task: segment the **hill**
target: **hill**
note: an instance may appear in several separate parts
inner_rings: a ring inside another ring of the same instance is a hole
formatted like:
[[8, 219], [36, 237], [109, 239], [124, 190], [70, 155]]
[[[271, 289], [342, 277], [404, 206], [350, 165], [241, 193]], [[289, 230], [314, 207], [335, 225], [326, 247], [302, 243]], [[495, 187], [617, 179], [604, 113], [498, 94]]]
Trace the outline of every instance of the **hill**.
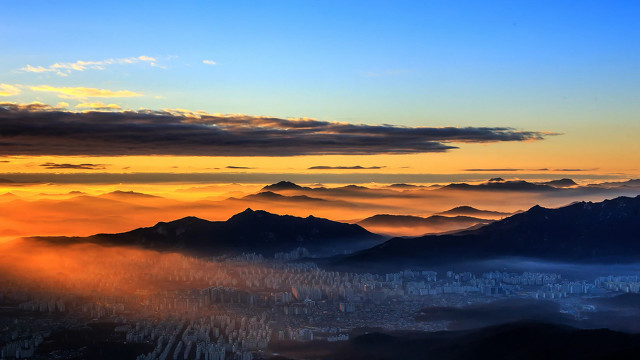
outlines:
[[259, 210], [246, 209], [225, 221], [209, 221], [194, 217], [188, 217], [169, 222], [161, 222], [151, 227], [136, 229], [128, 232], [113, 234], [99, 234], [87, 237], [38, 237], [33, 239], [58, 244], [66, 244], [87, 242], [100, 244], [134, 246], [149, 249], [168, 251], [181, 251], [191, 253], [213, 255], [238, 254], [244, 252], [257, 252], [271, 257], [275, 252], [290, 251], [299, 247], [303, 247], [317, 254], [341, 253], [345, 250], [361, 249], [379, 243], [383, 238], [364, 229], [358, 225], [341, 223], [311, 216], [304, 218], [285, 215], [278, 215]]
[[477, 209], [473, 207], [469, 206], [459, 206], [449, 210], [438, 213], [438, 215], [451, 216], [469, 216], [474, 217], [497, 218], [505, 217], [513, 214], [509, 213]]
[[463, 359], [636, 359], [640, 353], [640, 334], [630, 334], [603, 329], [580, 329], [568, 326], [532, 321], [517, 322], [465, 331], [421, 332], [394, 332], [388, 333], [372, 332], [354, 336], [347, 342], [335, 344], [314, 342], [284, 346], [272, 346], [272, 350], [287, 356], [290, 351], [298, 358], [354, 359], [380, 360], [441, 359], [453, 360]]
[[362, 226], [371, 231], [379, 233], [403, 235], [419, 235], [427, 233], [445, 232], [457, 230], [465, 229], [478, 224], [487, 224], [493, 221], [490, 220], [466, 216], [447, 216], [435, 215], [428, 217], [424, 217], [404, 215], [400, 215], [378, 214], [358, 222], [357, 224]]
[[503, 257], [525, 257], [556, 261], [612, 263], [637, 261], [640, 256], [640, 195], [634, 198], [621, 197], [596, 203], [582, 202], [556, 209], [549, 209], [535, 206], [527, 211], [490, 224], [475, 230], [465, 231], [450, 235], [430, 236], [411, 238], [395, 238], [373, 248], [361, 251], [342, 260], [349, 264], [366, 263], [391, 263], [401, 261], [405, 267], [408, 263], [426, 265], [460, 261], [487, 259]]

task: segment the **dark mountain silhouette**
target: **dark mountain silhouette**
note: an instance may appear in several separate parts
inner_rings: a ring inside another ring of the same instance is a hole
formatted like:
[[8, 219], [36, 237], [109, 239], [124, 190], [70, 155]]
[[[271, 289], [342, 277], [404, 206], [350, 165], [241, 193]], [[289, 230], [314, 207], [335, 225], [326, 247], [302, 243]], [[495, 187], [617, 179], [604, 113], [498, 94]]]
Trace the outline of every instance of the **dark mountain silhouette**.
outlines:
[[280, 181], [280, 182], [273, 184], [265, 186], [261, 189], [264, 191], [270, 191], [291, 190], [298, 190], [311, 189], [307, 187], [303, 187], [292, 182], [286, 181]]
[[397, 184], [392, 184], [387, 186], [387, 188], [400, 190], [415, 189], [422, 188], [423, 186], [416, 185], [403, 183], [395, 183]]
[[405, 267], [408, 263], [427, 265], [467, 260], [473, 260], [515, 256], [557, 261], [614, 263], [639, 261], [640, 255], [640, 195], [634, 198], [622, 197], [597, 203], [581, 202], [557, 209], [547, 209], [536, 205], [527, 211], [490, 224], [475, 230], [465, 231], [450, 235], [430, 236], [411, 238], [395, 238], [375, 247], [357, 253], [340, 261], [351, 264], [363, 263], [392, 264], [400, 260]]
[[[431, 232], [442, 232], [456, 230], [465, 229], [478, 224], [487, 224], [493, 221], [490, 220], [466, 216], [455, 216], [451, 217], [438, 215], [434, 215], [429, 217], [424, 217], [404, 215], [400, 215], [378, 214], [356, 223], [372, 231], [383, 233], [397, 233], [402, 234], [403, 228], [410, 228], [414, 231], [410, 233], [404, 233], [404, 235], [416, 234], [419, 235]], [[398, 231], [388, 231], [394, 229]], [[387, 228], [386, 232], [382, 229]]]
[[349, 185], [329, 188], [327, 187], [304, 187], [288, 181], [280, 181], [280, 182], [263, 187], [261, 191], [270, 191], [274, 192], [285, 191], [291, 191], [300, 194], [300, 193], [309, 194], [315, 197], [318, 196], [324, 196], [341, 198], [346, 197], [369, 198], [405, 197], [415, 197], [415, 195], [406, 193], [399, 189], [393, 190], [389, 187], [385, 188], [369, 188], [364, 186], [354, 185]]
[[304, 218], [285, 215], [278, 215], [259, 210], [246, 209], [225, 221], [209, 221], [193, 217], [188, 217], [169, 222], [161, 222], [152, 227], [136, 229], [125, 233], [109, 234], [99, 234], [87, 237], [38, 237], [34, 239], [57, 244], [65, 244], [86, 242], [111, 245], [125, 245], [157, 250], [167, 250], [210, 255], [237, 254], [244, 252], [255, 252], [271, 256], [276, 252], [293, 250], [298, 247], [304, 247], [313, 252], [326, 254], [370, 246], [384, 239], [380, 236], [369, 232], [358, 225], [341, 223], [311, 216]]
[[640, 179], [629, 179], [631, 180], [616, 182], [607, 182], [595, 184], [589, 184], [588, 187], [607, 188], [636, 188], [640, 187]]
[[133, 191], [125, 191], [117, 190], [112, 192], [111, 192], [100, 195], [100, 197], [120, 199], [124, 199], [129, 198], [133, 199], [137, 198], [158, 199], [162, 197]]
[[637, 359], [640, 354], [640, 335], [618, 332], [606, 329], [579, 329], [574, 327], [534, 321], [521, 321], [472, 330], [431, 332], [401, 331], [388, 333], [371, 332], [353, 336], [351, 340], [344, 343], [330, 344], [314, 342], [289, 347], [275, 345], [272, 350], [286, 355], [288, 349], [304, 358], [317, 358], [341, 360], [374, 360], [378, 359], [393, 360], [434, 359], [447, 360], [470, 359], [563, 359]]
[[546, 185], [561, 188], [576, 186], [578, 186], [578, 184], [573, 180], [568, 178], [564, 178], [562, 179], [539, 183], [541, 185]]
[[511, 215], [513, 214], [509, 213], [495, 211], [477, 209], [470, 206], [459, 206], [449, 210], [438, 213], [438, 215], [451, 216], [459, 216], [482, 217], [488, 217], [490, 218], [503, 217]]
[[306, 195], [302, 195], [288, 196], [283, 195], [270, 191], [262, 191], [256, 194], [253, 194], [242, 197], [242, 200], [246, 200], [255, 201], [255, 200], [262, 201], [273, 201], [296, 202], [320, 202], [325, 203], [330, 201], [318, 198], [310, 197]]
[[536, 184], [525, 181], [498, 181], [492, 178], [492, 181], [487, 182], [475, 185], [464, 183], [454, 183], [444, 186], [439, 190], [480, 190], [503, 191], [519, 191], [528, 192], [551, 191], [557, 190], [557, 188], [549, 185]]

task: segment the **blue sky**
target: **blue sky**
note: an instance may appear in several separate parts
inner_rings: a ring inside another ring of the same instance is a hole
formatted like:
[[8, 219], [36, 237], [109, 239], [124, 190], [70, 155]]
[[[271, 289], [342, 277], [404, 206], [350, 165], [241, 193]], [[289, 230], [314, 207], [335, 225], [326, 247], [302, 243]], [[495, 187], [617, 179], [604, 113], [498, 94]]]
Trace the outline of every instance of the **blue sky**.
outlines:
[[[284, 117], [307, 117], [330, 121], [417, 126], [505, 126], [521, 129], [562, 133], [560, 137], [544, 141], [544, 149], [530, 147], [524, 158], [528, 163], [543, 149], [547, 157], [559, 152], [571, 153], [570, 162], [583, 156], [600, 157], [593, 166], [600, 168], [607, 158], [623, 156], [629, 165], [638, 149], [640, 102], [640, 2], [630, 1], [307, 1], [215, 2], [209, 1], [149, 2], [12, 1], [4, 4], [5, 16], [0, 25], [0, 45], [4, 51], [0, 61], [0, 83], [16, 87], [20, 93], [0, 97], [0, 101], [57, 103], [66, 101], [70, 109], [81, 103], [115, 104], [125, 109], [179, 108], [217, 113], [238, 113]], [[32, 86], [77, 87], [137, 93], [135, 97], [81, 97], [34, 90]], [[116, 63], [67, 73], [23, 71], [27, 65], [46, 68], [56, 63], [71, 64], [80, 61], [103, 61], [114, 58]], [[119, 62], [142, 56], [154, 61]]]
[[[3, 83], [67, 86], [87, 86], [114, 90], [125, 89], [145, 93], [144, 97], [119, 101], [132, 107], [177, 107], [219, 112], [236, 112], [282, 116], [306, 116], [332, 120], [379, 123], [392, 121], [409, 124], [470, 124], [508, 121], [525, 126], [535, 112], [558, 116], [580, 114], [579, 108], [610, 109], [623, 105], [635, 111], [640, 73], [640, 27], [635, 23], [640, 14], [637, 2], [447, 2], [332, 2], [328, 1], [266, 2], [124, 2], [120, 3], [25, 1], [12, 3], [0, 28], [5, 55], [1, 59]], [[134, 57], [142, 55], [154, 57], [164, 69], [145, 66], [115, 66], [105, 71], [86, 71], [63, 78], [52, 74], [37, 74], [15, 71], [27, 64], [45, 66], [58, 62]], [[216, 61], [215, 67], [201, 63], [204, 59]]]

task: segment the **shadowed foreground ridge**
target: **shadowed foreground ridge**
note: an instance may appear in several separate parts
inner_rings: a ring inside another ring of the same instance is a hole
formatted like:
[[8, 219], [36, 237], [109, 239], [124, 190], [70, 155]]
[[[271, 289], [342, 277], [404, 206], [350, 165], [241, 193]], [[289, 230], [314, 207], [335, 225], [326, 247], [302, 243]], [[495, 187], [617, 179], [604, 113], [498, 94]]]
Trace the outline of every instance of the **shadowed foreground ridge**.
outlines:
[[224, 221], [209, 221], [194, 217], [187, 217], [169, 222], [160, 222], [152, 227], [136, 229], [128, 232], [113, 234], [99, 234], [87, 237], [36, 237], [35, 239], [56, 244], [67, 244], [88, 242], [106, 245], [124, 245], [141, 247], [147, 249], [195, 252], [199, 254], [218, 255], [234, 254], [254, 252], [272, 256], [275, 252], [292, 250], [300, 247], [319, 252], [329, 252], [335, 249], [348, 249], [359, 246], [360, 249], [380, 242], [383, 238], [364, 229], [357, 225], [337, 222], [311, 216], [304, 218], [286, 215], [277, 215], [264, 211], [247, 209]]
[[314, 349], [312, 345], [306, 345], [306, 349], [296, 349], [295, 353], [308, 355], [304, 358], [319, 359], [355, 360], [376, 359], [438, 359], [442, 360], [475, 359], [635, 359], [640, 351], [640, 335], [620, 333], [606, 329], [584, 330], [562, 325], [523, 321], [468, 331], [423, 333], [419, 332], [402, 332], [387, 334], [374, 332], [358, 336], [346, 343], [328, 349], [318, 346]]
[[588, 202], [581, 202], [556, 209], [549, 209], [536, 206], [526, 211], [477, 229], [449, 235], [436, 235], [411, 238], [394, 238], [382, 244], [355, 254], [342, 261], [349, 263], [379, 263], [401, 261], [416, 264], [437, 264], [454, 261], [473, 260], [512, 256], [558, 261], [615, 263], [619, 261], [628, 262], [637, 260], [640, 255], [640, 195], [633, 198], [621, 197], [596, 203]]

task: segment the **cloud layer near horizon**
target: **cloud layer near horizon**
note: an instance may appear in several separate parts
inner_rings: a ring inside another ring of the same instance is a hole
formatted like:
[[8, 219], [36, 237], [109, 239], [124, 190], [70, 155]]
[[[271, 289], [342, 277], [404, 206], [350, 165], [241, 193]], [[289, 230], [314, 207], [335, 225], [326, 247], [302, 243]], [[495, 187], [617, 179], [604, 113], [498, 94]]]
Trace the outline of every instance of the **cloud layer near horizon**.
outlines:
[[355, 124], [321, 121], [313, 119], [287, 119], [237, 114], [225, 115], [183, 110], [92, 112], [71, 112], [40, 104], [36, 106], [0, 102], [0, 155], [68, 155], [111, 156], [140, 155], [231, 156], [283, 156], [345, 154], [354, 155], [443, 152], [458, 148], [451, 143], [479, 143], [541, 140], [546, 136], [555, 134], [536, 131], [520, 131], [506, 127], [409, 127], [389, 125], [375, 125]]

